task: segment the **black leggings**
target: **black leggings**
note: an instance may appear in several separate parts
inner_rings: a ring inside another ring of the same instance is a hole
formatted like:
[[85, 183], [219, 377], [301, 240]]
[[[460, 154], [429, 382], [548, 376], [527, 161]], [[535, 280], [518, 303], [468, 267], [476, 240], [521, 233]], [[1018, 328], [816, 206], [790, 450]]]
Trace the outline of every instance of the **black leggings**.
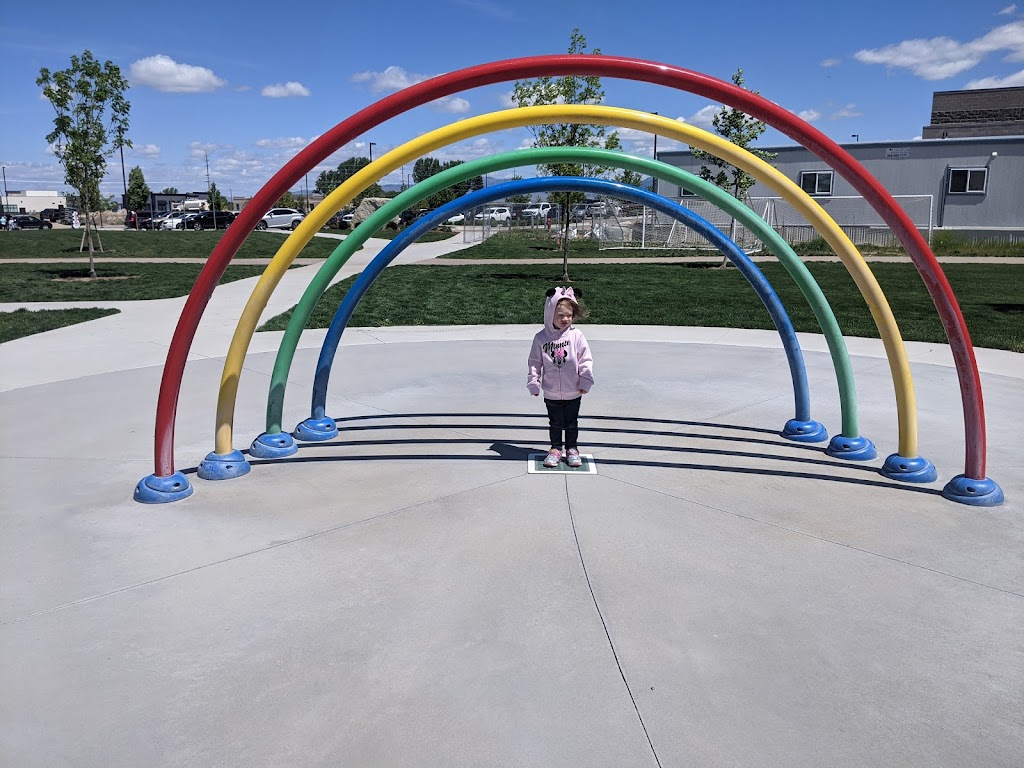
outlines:
[[565, 448], [570, 449], [578, 449], [578, 418], [582, 397], [577, 397], [571, 400], [558, 400], [544, 399], [549, 419], [549, 434], [551, 447], [561, 449], [563, 445], [562, 435], [564, 429], [565, 439]]

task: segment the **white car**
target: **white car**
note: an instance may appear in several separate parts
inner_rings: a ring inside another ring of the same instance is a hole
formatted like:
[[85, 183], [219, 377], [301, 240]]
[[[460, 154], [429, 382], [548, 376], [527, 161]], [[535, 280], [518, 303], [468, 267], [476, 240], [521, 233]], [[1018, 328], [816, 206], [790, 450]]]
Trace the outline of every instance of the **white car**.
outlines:
[[160, 230], [183, 230], [187, 228], [186, 224], [189, 219], [193, 218], [196, 214], [192, 212], [179, 211], [174, 213], [163, 220], [160, 226]]
[[466, 218], [464, 213], [457, 213], [446, 220], [446, 224], [459, 224], [464, 223]]
[[475, 215], [474, 219], [480, 221], [487, 220], [491, 222], [507, 222], [511, 220], [512, 216], [510, 209], [507, 207], [490, 207]]
[[293, 230], [304, 220], [305, 216], [300, 211], [289, 208], [274, 208], [267, 212], [258, 223], [256, 227], [259, 230], [265, 230], [271, 227], [278, 228], [288, 228]]
[[534, 203], [525, 208], [521, 213], [523, 218], [546, 218], [552, 214], [552, 204], [545, 202]]

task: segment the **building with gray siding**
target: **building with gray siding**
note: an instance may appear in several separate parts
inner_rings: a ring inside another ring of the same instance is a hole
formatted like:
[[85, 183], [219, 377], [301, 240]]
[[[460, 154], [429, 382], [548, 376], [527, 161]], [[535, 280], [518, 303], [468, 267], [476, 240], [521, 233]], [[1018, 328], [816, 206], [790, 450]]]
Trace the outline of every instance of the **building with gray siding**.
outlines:
[[[879, 142], [856, 142], [842, 146], [894, 196], [929, 195], [930, 224], [934, 227], [949, 230], [972, 230], [978, 234], [1000, 232], [1024, 235], [1024, 135]], [[777, 155], [771, 163], [783, 174], [824, 204], [829, 200], [860, 195], [855, 189], [814, 154], [801, 146], [758, 147]], [[688, 151], [658, 152], [658, 159], [697, 175], [702, 164]], [[778, 195], [771, 189], [757, 182], [747, 193], [752, 198], [765, 198]], [[685, 195], [678, 186], [659, 182], [658, 193], [668, 197]], [[929, 223], [922, 220], [921, 201], [914, 200], [914, 222], [924, 229]], [[841, 226], [841, 213], [854, 207], [825, 206]]]

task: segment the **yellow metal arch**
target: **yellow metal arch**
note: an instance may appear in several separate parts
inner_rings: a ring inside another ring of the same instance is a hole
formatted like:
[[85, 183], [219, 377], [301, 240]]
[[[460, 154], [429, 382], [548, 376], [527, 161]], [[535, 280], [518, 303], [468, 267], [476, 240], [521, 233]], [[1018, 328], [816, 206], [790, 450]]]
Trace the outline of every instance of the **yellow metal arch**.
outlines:
[[396, 169], [436, 149], [486, 133], [538, 124], [563, 123], [598, 124], [635, 129], [671, 138], [716, 155], [744, 171], [782, 196], [811, 223], [842, 261], [864, 297], [883, 343], [894, 384], [899, 432], [898, 455], [911, 457], [918, 456], [916, 403], [909, 363], [901, 335], [885, 296], [861, 254], [832, 218], [801, 188], [763, 160], [714, 134], [672, 119], [630, 109], [595, 105], [547, 105], [520, 108], [473, 117], [426, 133], [389, 152], [355, 173], [321, 202], [287, 238], [260, 278], [240, 317], [225, 361], [217, 408], [215, 452], [224, 455], [232, 450], [232, 428], [237, 387], [249, 343], [272, 293], [298, 254], [328, 219], [368, 186]]

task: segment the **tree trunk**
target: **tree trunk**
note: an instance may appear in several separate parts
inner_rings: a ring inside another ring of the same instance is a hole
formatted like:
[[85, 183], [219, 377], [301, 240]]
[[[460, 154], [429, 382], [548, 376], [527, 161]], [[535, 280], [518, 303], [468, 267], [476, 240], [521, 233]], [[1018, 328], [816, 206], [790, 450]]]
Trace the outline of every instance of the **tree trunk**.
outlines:
[[[732, 218], [730, 224], [730, 239], [735, 243], [737, 227], [737, 222], [735, 218]], [[729, 262], [727, 255], [723, 254], [723, 258], [720, 267], [723, 268], [728, 268]]]
[[563, 267], [563, 272], [562, 281], [567, 282], [572, 282], [569, 275], [568, 268], [569, 235], [570, 215], [570, 207], [571, 193], [566, 192], [565, 195], [563, 208], [562, 235]]
[[[89, 259], [89, 278], [96, 278], [96, 274], [94, 260], [94, 246], [92, 238], [91, 225], [91, 219], [87, 201], [83, 204], [84, 212], [84, 223], [85, 229], [84, 236], [88, 243]], [[83, 202], [87, 195], [83, 195]]]

